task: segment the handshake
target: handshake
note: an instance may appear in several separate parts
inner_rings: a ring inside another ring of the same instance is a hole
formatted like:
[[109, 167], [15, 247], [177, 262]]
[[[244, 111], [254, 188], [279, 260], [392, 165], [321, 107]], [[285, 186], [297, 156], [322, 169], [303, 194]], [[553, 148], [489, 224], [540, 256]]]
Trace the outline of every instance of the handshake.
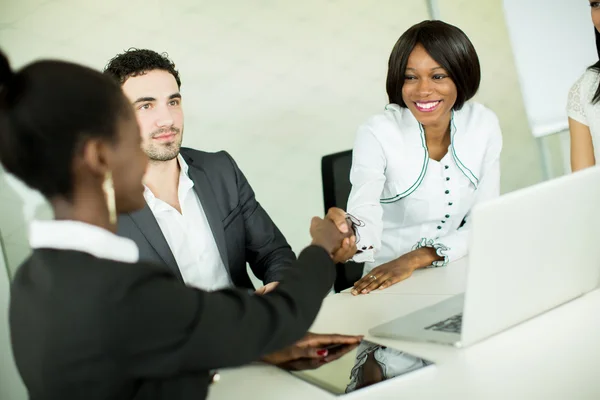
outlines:
[[356, 244], [356, 237], [352, 227], [343, 210], [339, 208], [330, 208], [324, 219], [317, 217], [313, 217], [310, 228], [310, 232], [312, 239], [312, 245], [316, 245], [325, 249], [330, 255], [335, 263], [345, 262], [351, 258], [357, 251]]
[[[344, 210], [337, 208], [330, 208], [324, 219], [317, 217], [313, 217], [310, 228], [310, 233], [312, 237], [312, 245], [316, 245], [325, 249], [330, 255], [334, 263], [343, 263], [350, 259], [357, 251], [355, 234]], [[255, 294], [264, 295], [277, 288], [278, 282], [271, 282], [256, 290]]]

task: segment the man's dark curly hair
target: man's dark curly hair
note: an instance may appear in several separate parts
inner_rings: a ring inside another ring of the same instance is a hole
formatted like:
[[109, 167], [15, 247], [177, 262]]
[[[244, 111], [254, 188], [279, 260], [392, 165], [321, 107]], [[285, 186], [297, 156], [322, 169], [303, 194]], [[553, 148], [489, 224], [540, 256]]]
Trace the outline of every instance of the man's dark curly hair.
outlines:
[[104, 70], [105, 74], [113, 78], [122, 85], [128, 78], [142, 75], [153, 70], [163, 70], [169, 72], [175, 79], [179, 89], [181, 86], [181, 81], [179, 76], [179, 72], [175, 69], [175, 65], [168, 57], [166, 53], [160, 54], [154, 51], [146, 49], [141, 49], [131, 48], [123, 53], [117, 55], [109, 61]]

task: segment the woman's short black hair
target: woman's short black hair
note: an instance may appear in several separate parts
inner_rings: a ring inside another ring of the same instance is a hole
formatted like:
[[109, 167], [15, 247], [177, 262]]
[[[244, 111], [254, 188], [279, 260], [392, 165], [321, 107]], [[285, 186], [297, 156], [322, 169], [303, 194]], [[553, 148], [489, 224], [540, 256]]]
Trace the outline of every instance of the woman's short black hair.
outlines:
[[123, 53], [119, 54], [109, 61], [104, 70], [104, 73], [112, 77], [122, 85], [128, 78], [142, 75], [153, 70], [163, 70], [169, 72], [175, 79], [179, 88], [181, 88], [181, 82], [179, 72], [175, 69], [175, 65], [168, 57], [166, 53], [160, 54], [152, 50], [131, 48]]
[[40, 61], [30, 64], [19, 71], [13, 72], [5, 55], [0, 51], [0, 162], [7, 171], [13, 174], [30, 187], [40, 191], [46, 198], [63, 197], [69, 199], [73, 190], [73, 159], [88, 138], [101, 138], [111, 142], [118, 140], [118, 124], [127, 113], [128, 104], [119, 85], [108, 77], [97, 71], [75, 64], [57, 61]]
[[432, 58], [444, 68], [456, 86], [457, 90], [457, 99], [453, 109], [460, 110], [466, 101], [470, 100], [478, 91], [481, 76], [479, 59], [473, 45], [465, 33], [457, 27], [441, 21], [426, 20], [409, 28], [399, 39], [396, 43], [389, 58], [387, 79], [386, 86], [389, 102], [397, 104], [402, 107], [406, 107], [402, 97], [402, 90], [405, 80], [405, 73], [409, 56], [416, 45], [421, 44]]

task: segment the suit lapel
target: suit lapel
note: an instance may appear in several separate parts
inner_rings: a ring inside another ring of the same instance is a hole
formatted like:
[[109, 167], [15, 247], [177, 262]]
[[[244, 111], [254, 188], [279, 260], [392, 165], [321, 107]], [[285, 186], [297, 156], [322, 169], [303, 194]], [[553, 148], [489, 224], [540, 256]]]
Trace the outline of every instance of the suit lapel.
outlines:
[[[218, 204], [214, 193], [205, 172], [201, 169], [190, 164], [188, 174], [194, 183], [194, 189], [201, 203], [223, 262], [229, 272], [229, 267], [224, 230]], [[187, 163], [192, 160], [186, 160]]]
[[147, 204], [146, 204], [144, 208], [137, 212], [130, 214], [130, 216], [134, 222], [138, 227], [151, 245], [156, 251], [165, 263], [175, 271], [178, 277], [182, 279], [177, 263], [169, 246], [152, 212]]

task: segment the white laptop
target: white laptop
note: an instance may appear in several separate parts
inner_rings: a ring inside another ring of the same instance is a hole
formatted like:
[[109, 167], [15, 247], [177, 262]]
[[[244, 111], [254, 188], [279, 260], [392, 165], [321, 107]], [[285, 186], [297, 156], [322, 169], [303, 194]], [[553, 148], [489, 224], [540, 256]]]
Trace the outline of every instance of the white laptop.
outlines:
[[513, 192], [475, 207], [470, 215], [472, 226], [465, 293], [378, 326], [369, 331], [373, 336], [467, 346], [513, 326], [597, 288], [600, 278], [600, 170], [599, 166]]

